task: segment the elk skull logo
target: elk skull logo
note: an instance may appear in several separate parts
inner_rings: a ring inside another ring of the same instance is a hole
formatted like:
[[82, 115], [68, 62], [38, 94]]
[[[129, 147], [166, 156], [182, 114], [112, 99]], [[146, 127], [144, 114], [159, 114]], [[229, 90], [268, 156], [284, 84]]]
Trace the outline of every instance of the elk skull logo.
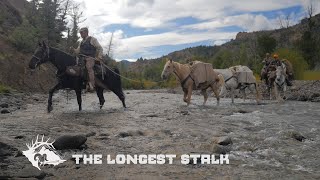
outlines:
[[32, 165], [40, 170], [40, 166], [43, 166], [48, 164], [50, 165], [54, 165], [54, 166], [64, 162], [67, 160], [63, 160], [61, 156], [57, 153], [53, 145], [54, 142], [49, 143], [49, 141], [50, 137], [47, 141], [44, 141], [44, 134], [40, 142], [38, 138], [39, 135], [37, 135], [37, 138], [35, 142], [34, 143], [32, 139], [32, 143], [30, 144], [27, 143], [28, 150], [24, 151], [23, 150], [23, 155], [25, 155], [32, 164]]

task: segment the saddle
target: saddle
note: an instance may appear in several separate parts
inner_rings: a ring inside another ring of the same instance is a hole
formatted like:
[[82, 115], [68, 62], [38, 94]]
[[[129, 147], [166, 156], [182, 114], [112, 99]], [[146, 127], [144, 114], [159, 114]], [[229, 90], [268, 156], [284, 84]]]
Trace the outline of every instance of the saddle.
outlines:
[[191, 68], [190, 77], [194, 80], [195, 86], [198, 90], [199, 89], [203, 86], [209, 86], [207, 85], [218, 81], [220, 81], [219, 80], [216, 73], [213, 69], [212, 64], [206, 63], [204, 63], [200, 61], [195, 61], [191, 64], [190, 62], [189, 65], [191, 65], [190, 70]]
[[[84, 58], [77, 58], [77, 65], [71, 66], [67, 66], [66, 70], [66, 74], [77, 77], [82, 77], [87, 80], [88, 80], [88, 73], [85, 65], [85, 61]], [[106, 68], [100, 64], [99, 64], [96, 62], [93, 68], [96, 77], [97, 76], [102, 76], [106, 74]]]
[[255, 78], [252, 70], [245, 66], [237, 65], [238, 66], [233, 66], [229, 68], [232, 71], [234, 78], [235, 76], [239, 84], [240, 83], [244, 83], [251, 84], [256, 83], [256, 79]]

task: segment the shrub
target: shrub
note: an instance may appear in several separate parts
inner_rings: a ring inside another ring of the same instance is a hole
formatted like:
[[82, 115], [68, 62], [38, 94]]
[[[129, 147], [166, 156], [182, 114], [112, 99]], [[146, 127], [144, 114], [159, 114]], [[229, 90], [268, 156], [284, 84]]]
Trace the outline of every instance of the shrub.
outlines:
[[292, 49], [282, 48], [275, 51], [277, 52], [275, 53], [279, 54], [279, 58], [281, 59], [285, 59], [289, 60], [292, 64], [293, 65], [294, 75], [295, 79], [303, 79], [305, 70], [307, 69], [308, 65], [304, 58], [303, 57], [298, 51]]
[[36, 27], [35, 29], [32, 25], [31, 26], [27, 20], [24, 20], [22, 24], [13, 31], [9, 38], [11, 42], [19, 51], [28, 52], [33, 52], [37, 41], [37, 36]]

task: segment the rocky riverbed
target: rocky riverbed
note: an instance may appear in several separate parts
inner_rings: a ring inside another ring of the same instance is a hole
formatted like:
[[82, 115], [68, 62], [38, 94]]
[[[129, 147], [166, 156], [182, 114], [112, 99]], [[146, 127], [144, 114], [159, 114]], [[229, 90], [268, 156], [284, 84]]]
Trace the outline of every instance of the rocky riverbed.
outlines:
[[[125, 92], [128, 109], [123, 109], [121, 103], [113, 93], [105, 92], [106, 103], [101, 111], [98, 106], [98, 99], [95, 94], [83, 94], [83, 110], [79, 113], [74, 92], [59, 91], [54, 97], [54, 109], [49, 115], [46, 111], [47, 95], [39, 94], [27, 94], [1, 95], [2, 110], [8, 108], [9, 113], [0, 114], [0, 179], [6, 178], [71, 179], [258, 179], [320, 179], [320, 104], [316, 102], [305, 102], [288, 100], [280, 104], [275, 101], [264, 100], [262, 104], [257, 105], [254, 100], [248, 100], [236, 99], [235, 104], [231, 105], [231, 100], [227, 98], [222, 98], [220, 106], [216, 106], [215, 98], [210, 97], [207, 106], [202, 106], [203, 97], [198, 95], [192, 95], [192, 103], [188, 108], [182, 100], [182, 95], [170, 93], [166, 90], [153, 90], [145, 91], [131, 90]], [[27, 150], [26, 144], [36, 139], [37, 134], [42, 135], [46, 138], [57, 139], [63, 135], [79, 135], [86, 138], [85, 143], [76, 149], [70, 148], [58, 151], [67, 161], [57, 166], [43, 166], [40, 171], [33, 167], [26, 157], [21, 152]], [[193, 154], [229, 154], [230, 164], [219, 165], [205, 164], [191, 164], [185, 165], [176, 160], [173, 164], [153, 165], [115, 165], [107, 164], [105, 158], [109, 155], [114, 156], [118, 154], [177, 154], [177, 159], [183, 154]], [[104, 163], [100, 165], [76, 164], [71, 155], [76, 153], [87, 154], [102, 154]]]

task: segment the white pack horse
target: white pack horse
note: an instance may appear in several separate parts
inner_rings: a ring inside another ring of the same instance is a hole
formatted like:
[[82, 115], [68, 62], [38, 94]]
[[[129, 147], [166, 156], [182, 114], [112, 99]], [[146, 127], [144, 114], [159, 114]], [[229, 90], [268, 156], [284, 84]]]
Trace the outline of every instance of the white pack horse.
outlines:
[[283, 98], [281, 96], [281, 92], [283, 92], [283, 97], [285, 97], [285, 93], [287, 88], [286, 79], [286, 69], [285, 65], [281, 65], [283, 66], [277, 66], [276, 71], [276, 77], [274, 81], [273, 86], [276, 98], [278, 102], [282, 102], [283, 100]]
[[[224, 77], [225, 81], [224, 85], [221, 89], [220, 94], [220, 96], [225, 95], [227, 89], [228, 90], [231, 92], [232, 103], [234, 103], [234, 98], [235, 90], [239, 89], [243, 96], [243, 97], [244, 102], [246, 98], [246, 94], [245, 90], [248, 89], [249, 89], [251, 93], [256, 93], [256, 100], [258, 104], [261, 102], [261, 95], [258, 89], [257, 88], [257, 84], [256, 82], [252, 83], [244, 83], [238, 82], [238, 78], [237, 73], [231, 68], [227, 68], [229, 69], [214, 69], [217, 73], [222, 75]], [[244, 69], [252, 71], [246, 66], [237, 66]], [[256, 78], [252, 75], [254, 77], [250, 77], [255, 79]]]

